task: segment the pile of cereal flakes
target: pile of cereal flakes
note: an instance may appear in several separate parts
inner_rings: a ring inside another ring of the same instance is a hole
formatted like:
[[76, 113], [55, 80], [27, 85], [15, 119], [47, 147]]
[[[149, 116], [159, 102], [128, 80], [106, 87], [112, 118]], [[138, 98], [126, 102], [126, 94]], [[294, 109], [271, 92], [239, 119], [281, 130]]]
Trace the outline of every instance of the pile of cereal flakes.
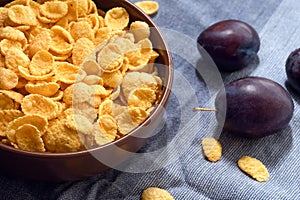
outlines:
[[1, 76], [0, 85], [0, 139], [2, 143], [27, 151], [42, 152], [73, 152], [106, 144], [115, 140], [125, 135], [144, 121], [158, 102], [162, 94], [162, 80], [158, 76], [158, 70], [153, 64], [159, 54], [153, 50], [150, 38], [150, 29], [147, 23], [141, 21], [129, 22], [129, 14], [123, 7], [116, 7], [105, 12], [97, 8], [93, 0], [74, 0], [48, 1], [16, 0], [0, 8], [0, 72]]

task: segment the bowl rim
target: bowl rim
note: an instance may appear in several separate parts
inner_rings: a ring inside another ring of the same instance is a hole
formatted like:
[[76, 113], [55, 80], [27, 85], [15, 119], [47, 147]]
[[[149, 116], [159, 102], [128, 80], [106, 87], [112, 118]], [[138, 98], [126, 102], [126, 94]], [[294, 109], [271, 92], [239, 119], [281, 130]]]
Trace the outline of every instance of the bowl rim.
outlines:
[[166, 52], [167, 60], [168, 76], [166, 76], [166, 82], [164, 85], [164, 91], [160, 101], [156, 106], [148, 118], [137, 127], [124, 136], [114, 141], [101, 146], [74, 152], [55, 153], [45, 152], [32, 152], [19, 149], [9, 146], [0, 142], [0, 150], [6, 151], [16, 155], [34, 158], [53, 159], [74, 158], [79, 157], [83, 157], [94, 153], [113, 145], [117, 145], [121, 143], [126, 141], [129, 137], [133, 137], [134, 134], [153, 120], [157, 119], [163, 111], [166, 106], [168, 99], [170, 95], [174, 77], [174, 67], [171, 53], [167, 44], [159, 28], [153, 21], [150, 16], [145, 13], [133, 3], [127, 0], [120, 0], [120, 3], [123, 3], [135, 10], [139, 15], [143, 15], [148, 21], [149, 26], [153, 28], [156, 32], [160, 38], [165, 49], [162, 49]]

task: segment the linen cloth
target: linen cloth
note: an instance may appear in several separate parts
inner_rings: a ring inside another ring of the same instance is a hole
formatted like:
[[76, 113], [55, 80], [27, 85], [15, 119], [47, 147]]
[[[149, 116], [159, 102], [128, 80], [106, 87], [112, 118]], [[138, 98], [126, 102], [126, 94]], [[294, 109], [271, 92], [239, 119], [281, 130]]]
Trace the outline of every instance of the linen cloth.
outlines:
[[[251, 67], [234, 73], [220, 74], [225, 84], [237, 78], [252, 75], [266, 77], [276, 81], [286, 88], [285, 62], [289, 53], [300, 46], [300, 0], [251, 0], [247, 1], [235, 0], [167, 0], [157, 0], [160, 6], [158, 13], [153, 18], [154, 22], [159, 26], [166, 37], [172, 53], [175, 69], [175, 75], [172, 92], [166, 111], [166, 121], [160, 132], [148, 140], [139, 153], [151, 152], [169, 145], [176, 139], [178, 145], [166, 152], [168, 158], [171, 162], [162, 168], [152, 171], [150, 165], [149, 172], [141, 173], [130, 173], [130, 163], [125, 171], [112, 169], [93, 177], [84, 180], [60, 183], [53, 183], [32, 181], [0, 173], [0, 199], [20, 199], [24, 200], [57, 199], [133, 199], [139, 199], [142, 192], [145, 188], [153, 186], [168, 190], [177, 199], [300, 199], [300, 169], [299, 100], [299, 95], [290, 90], [295, 104], [295, 112], [289, 127], [275, 135], [256, 140], [242, 139], [223, 132], [220, 136], [212, 131], [215, 125], [213, 113], [196, 113], [191, 111], [194, 106], [213, 106], [213, 96], [217, 88], [213, 83], [220, 80], [207, 80], [206, 74], [210, 69], [202, 66], [200, 53], [196, 51], [196, 40], [200, 32], [210, 25], [218, 21], [226, 19], [239, 19], [251, 24], [257, 31], [261, 39], [261, 47], [259, 52], [260, 64], [256, 67]], [[237, 160], [244, 155], [252, 156], [261, 160], [267, 167], [270, 173], [270, 181], [263, 183], [256, 182], [240, 171], [237, 166]], [[223, 147], [223, 157], [218, 163], [210, 163], [204, 159], [201, 150], [201, 138], [211, 136], [219, 137]], [[157, 166], [154, 162], [153, 169]]]

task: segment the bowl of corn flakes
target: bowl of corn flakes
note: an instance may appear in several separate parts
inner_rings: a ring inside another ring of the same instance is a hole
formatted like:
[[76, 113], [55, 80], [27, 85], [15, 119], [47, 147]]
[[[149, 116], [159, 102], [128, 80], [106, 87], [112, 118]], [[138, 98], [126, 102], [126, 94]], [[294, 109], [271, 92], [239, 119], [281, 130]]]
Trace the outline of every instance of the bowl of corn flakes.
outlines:
[[96, 175], [125, 161], [132, 152], [137, 152], [163, 120], [164, 108], [168, 99], [173, 79], [173, 67], [170, 52], [159, 30], [148, 15], [128, 0], [59, 0], [55, 1], [39, 0], [16, 0], [0, 2], [0, 130], [0, 172], [40, 180], [55, 181], [76, 180]]

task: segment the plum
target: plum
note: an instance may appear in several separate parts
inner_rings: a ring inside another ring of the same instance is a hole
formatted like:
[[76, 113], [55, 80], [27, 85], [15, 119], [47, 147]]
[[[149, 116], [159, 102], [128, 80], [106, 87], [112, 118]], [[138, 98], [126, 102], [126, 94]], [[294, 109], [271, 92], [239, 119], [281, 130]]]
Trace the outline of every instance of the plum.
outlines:
[[300, 49], [296, 49], [288, 56], [285, 67], [286, 67], [287, 81], [288, 84], [296, 91], [300, 93]]
[[286, 127], [289, 123], [293, 115], [294, 105], [290, 94], [279, 84], [269, 79], [258, 77], [246, 77], [231, 82], [225, 86], [225, 90], [220, 90], [215, 100], [215, 104], [217, 111], [216, 116], [219, 121], [224, 118], [221, 113], [226, 113], [224, 126], [223, 130], [229, 132], [245, 137], [252, 138], [259, 138], [276, 133], [278, 131]]
[[212, 25], [203, 31], [198, 37], [197, 41], [210, 55], [220, 71], [232, 72], [243, 68], [247, 66], [251, 63], [258, 60], [257, 52], [259, 51], [260, 45], [260, 40], [258, 35], [255, 29], [248, 24], [244, 22], [237, 20], [224, 20], [226, 21], [221, 21]]

